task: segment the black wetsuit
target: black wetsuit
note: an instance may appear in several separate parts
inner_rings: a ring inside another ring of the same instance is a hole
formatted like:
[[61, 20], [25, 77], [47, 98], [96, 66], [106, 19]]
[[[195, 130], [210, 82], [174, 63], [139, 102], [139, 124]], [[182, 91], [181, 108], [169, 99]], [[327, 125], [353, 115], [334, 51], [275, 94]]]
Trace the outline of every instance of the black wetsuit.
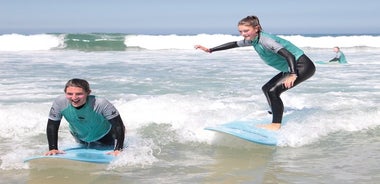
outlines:
[[[271, 108], [273, 114], [273, 118], [272, 122], [277, 123], [282, 123], [282, 115], [284, 110], [284, 106], [282, 101], [280, 97], [281, 93], [289, 89], [285, 87], [283, 83], [290, 73], [280, 72], [265, 84], [262, 88], [265, 95]], [[313, 75], [315, 71], [315, 67], [313, 63], [306, 55], [302, 55], [298, 60], [295, 67], [297, 75], [298, 76], [294, 83], [293, 87], [308, 79]]]

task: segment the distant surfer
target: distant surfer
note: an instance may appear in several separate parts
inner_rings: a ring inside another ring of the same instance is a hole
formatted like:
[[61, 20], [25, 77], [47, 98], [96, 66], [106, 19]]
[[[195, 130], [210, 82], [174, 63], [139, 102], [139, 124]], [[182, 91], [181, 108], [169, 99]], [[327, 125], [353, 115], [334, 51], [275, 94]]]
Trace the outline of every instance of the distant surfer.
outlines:
[[107, 153], [116, 156], [122, 151], [125, 137], [125, 127], [118, 111], [108, 100], [91, 95], [90, 94], [91, 92], [89, 84], [86, 80], [80, 79], [71, 79], [66, 84], [64, 89], [65, 95], [58, 96], [54, 101], [50, 110], [46, 130], [49, 148], [49, 151], [45, 153], [46, 156], [64, 153], [65, 152], [58, 149], [58, 131], [62, 117], [66, 119], [69, 124], [69, 128], [71, 133], [78, 142], [87, 145], [93, 144], [98, 145], [114, 146], [114, 151]]
[[344, 54], [340, 49], [337, 45], [336, 47], [333, 48], [333, 50], [335, 53], [335, 57], [328, 61], [331, 62], [337, 62], [341, 64], [345, 64], [347, 63], [346, 58]]
[[201, 45], [195, 45], [195, 48], [211, 53], [217, 51], [247, 46], [253, 46], [260, 57], [266, 64], [280, 71], [280, 72], [265, 84], [262, 88], [271, 109], [270, 114], [271, 112], [273, 117], [272, 124], [260, 125], [260, 127], [271, 130], [276, 130], [280, 129], [283, 115], [284, 107], [283, 103], [280, 97], [281, 93], [297, 85], [311, 77], [315, 72], [315, 67], [312, 61], [305, 55], [303, 51], [288, 41], [277, 36], [263, 32], [257, 16], [248, 16], [239, 21], [238, 26], [238, 30], [244, 39], [240, 41], [235, 41], [227, 43], [211, 48], [207, 48]]

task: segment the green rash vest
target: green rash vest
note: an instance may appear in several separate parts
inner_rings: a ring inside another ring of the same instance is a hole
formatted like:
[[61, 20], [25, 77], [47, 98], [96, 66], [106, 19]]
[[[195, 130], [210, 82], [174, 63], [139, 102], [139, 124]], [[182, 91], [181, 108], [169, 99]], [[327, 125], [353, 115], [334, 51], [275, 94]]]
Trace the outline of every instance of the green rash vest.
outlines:
[[62, 119], [62, 115], [66, 119], [69, 124], [70, 130], [74, 136], [81, 140], [85, 142], [93, 142], [98, 140], [106, 135], [110, 131], [111, 127], [109, 120], [119, 115], [119, 113], [117, 110], [110, 102], [103, 98], [98, 98], [92, 95], [88, 96], [86, 104], [82, 107], [78, 109], [72, 106], [69, 100], [63, 95], [57, 98], [53, 103], [52, 107], [49, 114], [49, 119], [56, 121], [60, 121]]
[[284, 48], [286, 49], [295, 56], [296, 61], [305, 53], [300, 49], [290, 42], [286, 40], [275, 35], [269, 34], [264, 32], [260, 32], [259, 36], [257, 36], [253, 41], [244, 40], [238, 41], [237, 44], [240, 47], [249, 46], [253, 46], [256, 51], [260, 57], [267, 65], [271, 66], [280, 71], [285, 72], [289, 72], [289, 67], [288, 63], [285, 58], [277, 53], [280, 49]]

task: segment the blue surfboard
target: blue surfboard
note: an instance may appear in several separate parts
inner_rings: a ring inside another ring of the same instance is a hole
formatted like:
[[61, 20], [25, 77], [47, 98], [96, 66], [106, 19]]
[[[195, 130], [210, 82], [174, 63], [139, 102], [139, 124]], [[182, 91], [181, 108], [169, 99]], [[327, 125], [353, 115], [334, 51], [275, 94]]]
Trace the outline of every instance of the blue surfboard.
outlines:
[[328, 64], [328, 62], [322, 61], [316, 61], [313, 63], [320, 64]]
[[79, 147], [74, 148], [64, 149], [65, 153], [63, 154], [59, 154], [48, 156], [36, 156], [30, 157], [24, 160], [24, 162], [27, 162], [38, 159], [61, 159], [77, 161], [83, 162], [98, 163], [106, 164], [111, 162], [115, 157], [116, 156], [105, 154], [113, 150], [98, 149], [94, 149]]
[[336, 62], [322, 61], [316, 61], [313, 63], [320, 64], [327, 64], [331, 65], [338, 64], [345, 64], [343, 63]]
[[256, 143], [260, 144], [273, 146], [277, 145], [277, 136], [278, 136], [276, 131], [270, 131], [256, 126], [259, 124], [261, 124], [270, 122], [270, 120], [239, 120], [237, 121], [233, 121], [228, 123], [210, 127], [206, 127], [205, 129], [207, 130], [216, 131], [221, 133], [225, 133], [245, 140]]

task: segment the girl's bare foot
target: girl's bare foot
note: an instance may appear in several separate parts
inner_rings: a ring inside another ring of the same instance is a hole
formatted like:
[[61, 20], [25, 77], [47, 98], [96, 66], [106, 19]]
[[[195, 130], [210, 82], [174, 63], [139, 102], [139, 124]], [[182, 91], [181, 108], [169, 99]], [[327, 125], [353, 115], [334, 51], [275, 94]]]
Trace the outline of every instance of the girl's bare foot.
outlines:
[[263, 124], [257, 125], [257, 127], [269, 130], [275, 131], [280, 129], [281, 128], [281, 124], [279, 123], [273, 123], [269, 124]]

